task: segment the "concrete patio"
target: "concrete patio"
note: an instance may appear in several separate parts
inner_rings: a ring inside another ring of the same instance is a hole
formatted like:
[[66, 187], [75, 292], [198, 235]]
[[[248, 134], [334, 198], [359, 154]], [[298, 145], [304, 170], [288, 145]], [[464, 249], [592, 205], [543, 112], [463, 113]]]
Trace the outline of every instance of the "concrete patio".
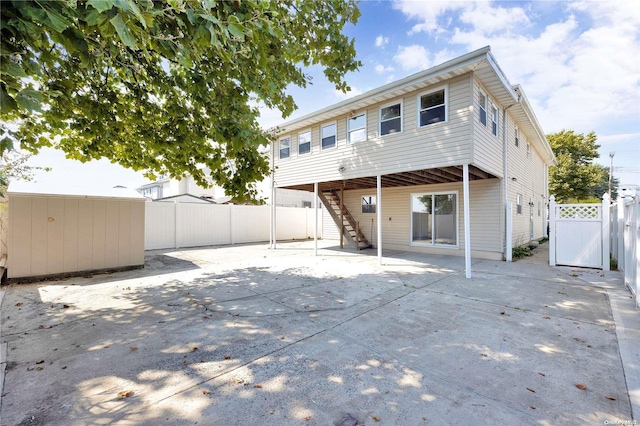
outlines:
[[146, 269], [29, 284], [13, 284], [0, 289], [3, 385], [0, 418], [1, 425], [75, 425], [98, 424], [139, 425], [296, 425], [542, 424], [602, 424], [638, 420], [640, 396], [640, 318], [617, 272], [547, 266], [544, 244], [534, 257], [511, 263], [473, 259], [473, 279], [464, 279], [464, 258], [401, 252], [384, 252], [384, 266], [378, 266], [374, 251], [339, 250], [332, 241], [320, 241], [319, 257], [313, 257], [313, 241], [281, 243], [276, 251], [259, 244], [147, 253]]

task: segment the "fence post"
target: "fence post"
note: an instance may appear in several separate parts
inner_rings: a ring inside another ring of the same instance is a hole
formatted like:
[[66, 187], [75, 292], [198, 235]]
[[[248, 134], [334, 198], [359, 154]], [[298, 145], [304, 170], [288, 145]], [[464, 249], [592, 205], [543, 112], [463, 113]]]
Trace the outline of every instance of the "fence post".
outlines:
[[506, 232], [505, 241], [505, 259], [508, 263], [512, 261], [513, 250], [512, 227], [512, 202], [507, 201], [505, 205]]
[[624, 197], [619, 196], [617, 200], [617, 225], [618, 237], [617, 235], [618, 269], [620, 271], [624, 271], [625, 267], [624, 244], [624, 237], [625, 223], [624, 225], [625, 206]]
[[610, 198], [607, 192], [602, 196], [602, 220], [601, 224], [602, 228], [602, 267], [604, 271], [610, 271], [610, 239], [611, 235], [610, 230]]
[[549, 240], [549, 262], [550, 266], [556, 266], [556, 207], [555, 197], [553, 194], [550, 198], [549, 209], [549, 223], [550, 227]]

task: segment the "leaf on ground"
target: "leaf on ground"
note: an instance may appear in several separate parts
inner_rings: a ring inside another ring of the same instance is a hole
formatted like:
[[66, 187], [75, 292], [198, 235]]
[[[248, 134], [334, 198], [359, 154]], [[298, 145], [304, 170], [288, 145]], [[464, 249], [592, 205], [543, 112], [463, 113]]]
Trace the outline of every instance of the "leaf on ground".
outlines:
[[605, 398], [609, 400], [615, 401], [616, 399], [616, 398], [610, 395], [605, 395]]
[[60, 368], [63, 370], [67, 368], [67, 367], [68, 366], [64, 366]]
[[382, 419], [378, 416], [372, 416], [372, 419], [377, 422], [380, 422], [381, 420]]
[[546, 377], [545, 373], [539, 372], [538, 374], [542, 376], [542, 377]]
[[23, 302], [19, 302], [14, 305], [18, 307], [23, 305]]
[[224, 359], [227, 360], [231, 359], [231, 356], [226, 355], [225, 354]]
[[500, 314], [501, 315], [505, 315], [505, 311], [501, 311]]
[[192, 352], [195, 351], [199, 350], [198, 349], [198, 347], [193, 347], [192, 350]]
[[63, 308], [66, 309], [66, 308], [70, 308], [70, 305], [64, 304], [63, 303]]
[[258, 383], [259, 384], [256, 384], [252, 387], [257, 388], [262, 388], [262, 384]]
[[135, 393], [131, 390], [125, 390], [127, 391], [122, 391], [118, 393], [118, 398], [119, 400], [130, 397]]
[[203, 390], [202, 393], [205, 395], [207, 395], [211, 394], [211, 391], [207, 390]]
[[541, 318], [546, 319], [551, 319], [551, 317], [547, 315], [545, 315]]
[[483, 353], [479, 355], [482, 357], [488, 357], [488, 355]]
[[534, 409], [535, 411], [536, 407], [532, 405], [529, 405], [530, 410], [531, 409]]
[[312, 417], [311, 416], [307, 416], [306, 418], [305, 416], [305, 421], [310, 421]]
[[586, 390], [587, 388], [588, 387], [584, 384], [577, 384], [575, 385], [578, 389], [582, 390]]
[[37, 369], [35, 370], [39, 371], [43, 370], [44, 367], [40, 366], [39, 366], [35, 368]]
[[38, 361], [34, 364], [42, 364], [46, 361], [43, 360], [39, 360], [41, 361]]
[[285, 336], [280, 336], [280, 339], [283, 340], [285, 339]]
[[135, 346], [131, 346], [130, 349], [131, 351], [135, 351], [139, 348]]
[[536, 393], [536, 391], [532, 389], [527, 387], [526, 389], [531, 392], [534, 393]]

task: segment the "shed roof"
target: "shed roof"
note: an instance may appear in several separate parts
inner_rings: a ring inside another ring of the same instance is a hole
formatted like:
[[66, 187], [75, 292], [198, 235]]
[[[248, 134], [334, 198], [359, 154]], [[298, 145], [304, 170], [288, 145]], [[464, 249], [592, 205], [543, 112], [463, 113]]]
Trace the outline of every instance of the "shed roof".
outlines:
[[137, 199], [143, 201], [147, 199], [134, 189], [122, 187], [114, 187], [94, 185], [90, 186], [74, 185], [60, 185], [47, 182], [33, 182], [15, 181], [10, 183], [7, 192], [8, 196], [34, 196], [32, 195], [52, 197], [58, 196], [80, 198], [103, 198], [126, 199]]

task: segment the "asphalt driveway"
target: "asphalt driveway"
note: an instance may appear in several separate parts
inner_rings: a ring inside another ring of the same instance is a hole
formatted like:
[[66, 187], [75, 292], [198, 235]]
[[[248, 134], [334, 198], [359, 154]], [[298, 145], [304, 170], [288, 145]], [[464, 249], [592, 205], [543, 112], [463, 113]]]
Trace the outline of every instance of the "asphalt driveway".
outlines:
[[379, 267], [374, 253], [342, 251], [322, 241], [318, 258], [313, 256], [313, 242], [292, 242], [269, 251], [265, 244], [148, 253], [144, 270], [2, 287], [1, 313], [3, 387], [0, 416], [1, 425], [76, 425], [99, 424], [138, 425], [277, 425], [564, 424], [601, 424], [630, 421], [640, 395], [640, 319], [617, 272], [546, 267], [544, 255], [522, 262], [473, 261], [473, 279], [464, 279], [464, 258], [385, 251], [384, 265]]

